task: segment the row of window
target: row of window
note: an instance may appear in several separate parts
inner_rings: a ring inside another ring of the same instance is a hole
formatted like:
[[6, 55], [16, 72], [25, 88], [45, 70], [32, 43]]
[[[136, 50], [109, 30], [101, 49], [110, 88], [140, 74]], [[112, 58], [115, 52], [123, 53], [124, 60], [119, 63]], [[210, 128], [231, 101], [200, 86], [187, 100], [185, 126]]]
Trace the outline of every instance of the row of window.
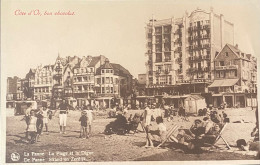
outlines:
[[202, 61], [204, 62], [190, 63], [191, 68], [203, 68], [210, 67], [210, 65], [211, 67], [210, 62]]
[[85, 76], [83, 77], [74, 77], [74, 82], [89, 82], [94, 80], [94, 77], [92, 76]]
[[48, 72], [50, 71], [46, 72], [36, 73], [36, 77], [50, 76], [52, 75], [52, 72]]
[[34, 88], [34, 92], [36, 93], [40, 92], [38, 93], [43, 92], [50, 92], [49, 87], [43, 87], [41, 88]]
[[76, 74], [89, 73], [93, 73], [94, 71], [94, 69], [92, 68], [76, 68], [78, 69], [74, 69], [74, 73]]
[[102, 68], [101, 73], [113, 73], [113, 69], [103, 69]]
[[164, 65], [156, 65], [155, 68], [156, 71], [167, 70], [169, 71], [172, 70], [172, 65], [170, 64], [166, 64]]
[[103, 77], [100, 79], [101, 78], [97, 78], [97, 83], [100, 84], [115, 84], [113, 83], [118, 84], [118, 78], [108, 77]]
[[78, 86], [74, 87], [74, 90], [77, 91], [89, 91], [93, 90], [94, 86], [92, 85], [93, 86], [89, 86], [83, 85], [85, 86]]
[[209, 25], [210, 21], [208, 20], [204, 20], [200, 21], [192, 22], [190, 24], [190, 27], [195, 26], [195, 27], [203, 25]]
[[208, 39], [204, 39], [197, 41], [193, 41], [192, 44], [193, 45], [197, 46], [200, 45], [206, 44], [210, 44], [210, 40]]
[[208, 55], [210, 54], [210, 50], [204, 49], [200, 49], [202, 50], [193, 51], [192, 54], [194, 56]]
[[52, 82], [52, 78], [47, 79], [49, 78], [44, 78], [42, 79], [38, 79], [36, 80], [36, 84], [51, 84]]
[[168, 76], [160, 76], [156, 78], [156, 84], [162, 84], [160, 85], [166, 84], [170, 84], [168, 85], [172, 84], [172, 76], [170, 75]]
[[216, 71], [216, 77], [219, 78], [236, 78], [237, 76], [237, 70], [231, 70], [229, 71]]

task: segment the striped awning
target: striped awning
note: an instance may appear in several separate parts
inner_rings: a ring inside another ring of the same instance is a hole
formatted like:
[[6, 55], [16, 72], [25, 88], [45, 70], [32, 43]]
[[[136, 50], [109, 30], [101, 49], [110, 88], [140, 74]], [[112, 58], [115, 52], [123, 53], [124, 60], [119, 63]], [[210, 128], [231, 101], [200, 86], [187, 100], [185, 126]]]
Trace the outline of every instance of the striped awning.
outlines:
[[223, 79], [221, 80], [214, 80], [214, 81], [211, 85], [207, 86], [210, 88], [215, 87], [227, 87], [235, 85], [238, 81], [240, 79]]

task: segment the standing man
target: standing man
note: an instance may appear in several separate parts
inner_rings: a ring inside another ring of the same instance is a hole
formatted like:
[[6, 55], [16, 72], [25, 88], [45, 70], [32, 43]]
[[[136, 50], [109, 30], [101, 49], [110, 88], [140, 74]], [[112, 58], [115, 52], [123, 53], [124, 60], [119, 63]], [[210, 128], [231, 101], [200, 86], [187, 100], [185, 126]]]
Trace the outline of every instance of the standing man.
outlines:
[[59, 110], [60, 110], [59, 118], [60, 120], [60, 135], [61, 133], [66, 134], [66, 128], [67, 116], [69, 108], [70, 107], [68, 103], [67, 104], [65, 99], [62, 99], [62, 103], [59, 103], [61, 104], [57, 107], [59, 108], [55, 110], [54, 114], [55, 116], [56, 111]]
[[93, 120], [93, 111], [91, 106], [89, 105], [87, 105], [87, 109], [86, 113], [87, 117], [87, 124], [89, 128], [88, 132], [87, 133], [87, 138], [89, 138], [91, 134], [91, 129], [92, 125], [91, 127]]

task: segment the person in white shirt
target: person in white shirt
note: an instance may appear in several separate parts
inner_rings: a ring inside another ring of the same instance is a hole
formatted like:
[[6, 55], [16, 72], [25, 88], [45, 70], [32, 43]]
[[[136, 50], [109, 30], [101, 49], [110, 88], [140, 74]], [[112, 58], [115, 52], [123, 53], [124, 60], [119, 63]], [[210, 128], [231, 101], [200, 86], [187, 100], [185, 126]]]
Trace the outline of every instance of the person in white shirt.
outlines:
[[49, 118], [48, 120], [49, 112], [50, 110], [46, 108], [48, 107], [44, 106], [43, 105], [43, 110], [42, 108], [41, 113], [43, 117], [43, 125], [45, 125], [46, 131], [47, 135], [48, 133], [48, 122]]
[[[163, 118], [160, 116], [156, 118], [156, 122], [158, 125], [158, 129], [156, 130], [150, 130], [150, 126], [148, 126], [146, 127], [147, 135], [146, 143], [145, 147], [154, 147], [152, 140], [154, 140], [161, 141], [161, 142], [165, 140], [167, 135], [167, 129], [164, 123], [163, 122]], [[157, 138], [158, 137], [160, 138]]]
[[145, 104], [145, 110], [142, 116], [143, 116], [143, 126], [145, 127], [149, 125], [150, 125], [151, 121], [152, 111], [147, 104], [146, 102]]
[[89, 138], [91, 134], [92, 129], [93, 117], [93, 111], [90, 105], [89, 105], [85, 108], [87, 109], [86, 113], [87, 119], [87, 124], [89, 128], [87, 135], [87, 138]]

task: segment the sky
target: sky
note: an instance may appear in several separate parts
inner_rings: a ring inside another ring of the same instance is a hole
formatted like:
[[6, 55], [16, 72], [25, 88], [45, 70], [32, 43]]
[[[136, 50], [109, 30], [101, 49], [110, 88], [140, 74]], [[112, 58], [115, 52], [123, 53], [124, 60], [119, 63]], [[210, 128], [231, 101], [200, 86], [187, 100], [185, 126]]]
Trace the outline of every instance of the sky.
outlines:
[[[41, 65], [53, 64], [59, 53], [62, 57], [75, 55], [80, 57], [89, 55], [96, 56], [103, 55], [109, 58], [110, 62], [118, 63], [125, 67], [135, 78], [140, 73], [145, 73], [145, 64], [147, 57], [145, 57], [146, 46], [145, 31], [146, 24], [153, 15], [157, 20], [169, 18], [173, 16], [176, 18], [181, 17], [185, 14], [185, 10], [189, 13], [198, 8], [208, 11], [213, 7], [215, 13], [224, 15], [225, 19], [234, 23], [235, 37], [235, 41], [244, 52], [259, 56], [260, 50], [259, 44], [260, 42], [260, 1], [256, 0], [198, 0], [144, 1], [88, 1], [80, 0], [66, 1], [56, 0], [52, 1], [48, 0], [43, 2], [39, 0], [33, 1], [26, 1], [2, 0], [1, 28], [2, 32], [1, 39], [1, 55], [2, 69], [1, 73], [2, 77], [13, 76], [24, 78], [30, 68], [36, 68], [37, 65]], [[49, 15], [28, 15], [29, 11], [38, 10], [43, 14], [45, 11], [54, 13], [59, 11], [64, 12], [74, 12], [73, 16]], [[18, 10], [22, 12], [26, 12], [26, 15], [16, 15]]]

